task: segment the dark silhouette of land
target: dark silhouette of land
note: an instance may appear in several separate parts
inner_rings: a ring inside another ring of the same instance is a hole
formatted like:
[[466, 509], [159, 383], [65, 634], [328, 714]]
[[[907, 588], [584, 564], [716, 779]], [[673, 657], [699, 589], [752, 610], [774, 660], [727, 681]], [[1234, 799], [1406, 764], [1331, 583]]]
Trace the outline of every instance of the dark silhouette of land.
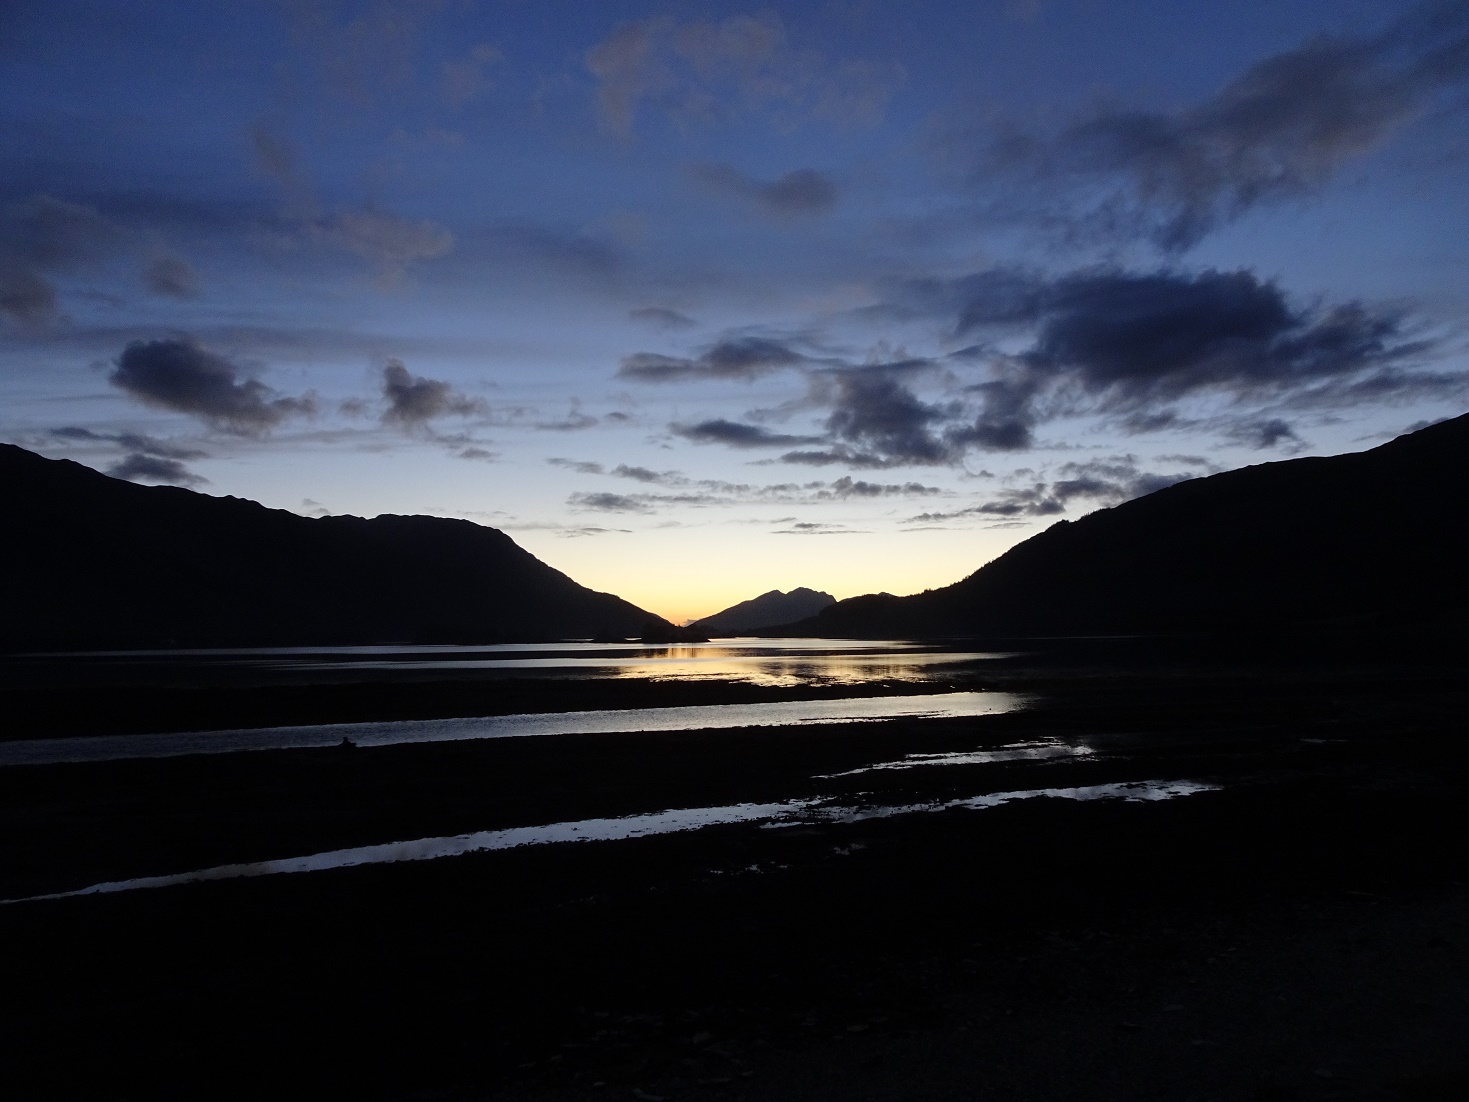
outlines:
[[738, 603], [712, 615], [693, 622], [689, 627], [713, 634], [726, 634], [759, 630], [810, 617], [836, 602], [829, 593], [798, 587], [788, 592], [773, 590], [752, 599]]
[[473, 643], [637, 636], [652, 624], [673, 626], [616, 596], [589, 590], [532, 556], [502, 532], [466, 521], [422, 516], [307, 518], [237, 498], [218, 498], [175, 487], [144, 487], [106, 476], [73, 462], [49, 460], [14, 446], [0, 444], [0, 511], [9, 532], [0, 547], [0, 567], [9, 590], [0, 631], [0, 650], [388, 643]]
[[[793, 630], [830, 635], [1028, 635], [1016, 648], [947, 647], [968, 657], [922, 688], [1023, 693], [1025, 709], [983, 718], [340, 747], [0, 768], [0, 897], [1, 981], [0, 1066], [7, 1099], [346, 1097], [369, 1099], [889, 1102], [954, 1099], [1162, 1102], [1448, 1102], [1469, 1096], [1469, 858], [1466, 854], [1465, 496], [1466, 418], [1354, 455], [1268, 464], [1176, 487], [1044, 532], [953, 587], [912, 597], [839, 602]], [[429, 518], [307, 520], [244, 502], [135, 487], [8, 448], [0, 457], [10, 538], [8, 639], [170, 641], [237, 615], [256, 639], [451, 638], [489, 621], [496, 631], [622, 637], [663, 632], [643, 611], [576, 586], [492, 530]], [[221, 670], [71, 655], [0, 660], [0, 708], [14, 737], [716, 703], [915, 690], [912, 684], [750, 684], [712, 679], [499, 680], [488, 670]], [[753, 822], [610, 842], [560, 842], [445, 858], [47, 900], [26, 898], [124, 879], [491, 830], [820, 797], [839, 811], [771, 829]], [[1187, 782], [1194, 794], [1164, 800], [1080, 797], [1090, 790]], [[555, 620], [546, 609], [617, 611], [616, 617]], [[954, 805], [1000, 794], [1009, 801], [979, 810]]]
[[953, 585], [911, 596], [864, 595], [839, 602], [810, 618], [781, 628], [781, 634], [860, 637], [1015, 636], [1111, 633], [1258, 633], [1284, 629], [1458, 633], [1469, 618], [1469, 419], [1467, 415], [1419, 430], [1366, 452], [1268, 463], [1192, 480], [1072, 521], [1060, 521]]

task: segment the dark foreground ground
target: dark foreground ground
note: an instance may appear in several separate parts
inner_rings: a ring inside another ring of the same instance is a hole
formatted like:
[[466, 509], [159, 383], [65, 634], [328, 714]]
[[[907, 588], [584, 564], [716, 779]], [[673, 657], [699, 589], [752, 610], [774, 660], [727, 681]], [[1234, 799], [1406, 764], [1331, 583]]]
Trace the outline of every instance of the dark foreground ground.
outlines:
[[[0, 1075], [8, 1098], [272, 1097], [510, 1099], [1460, 1099], [1469, 1096], [1469, 746], [1462, 670], [1428, 666], [1124, 667], [1063, 663], [986, 669], [982, 684], [1039, 693], [1034, 709], [975, 721], [304, 751], [0, 770], [0, 897], [13, 898], [121, 878], [459, 831], [836, 792], [873, 804], [917, 803], [991, 792], [1154, 779], [1211, 782], [1220, 790], [1162, 802], [1025, 800], [997, 807], [778, 829], [738, 826], [626, 842], [547, 846], [433, 861], [0, 906]], [[832, 780], [821, 776], [900, 757], [1050, 738], [1093, 746], [1091, 758], [885, 771]]]

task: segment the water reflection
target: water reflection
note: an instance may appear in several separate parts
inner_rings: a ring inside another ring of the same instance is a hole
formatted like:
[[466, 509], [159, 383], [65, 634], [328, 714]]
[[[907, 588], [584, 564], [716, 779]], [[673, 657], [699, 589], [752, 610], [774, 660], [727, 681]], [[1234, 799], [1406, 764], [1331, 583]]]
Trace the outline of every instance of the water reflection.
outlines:
[[1007, 657], [1008, 653], [965, 651], [901, 640], [764, 639], [740, 636], [699, 644], [673, 644], [568, 642], [533, 644], [190, 649], [11, 656], [0, 660], [0, 680], [30, 685], [37, 676], [65, 680], [83, 670], [91, 677], [202, 674], [214, 678], [260, 675], [271, 677], [418, 675], [437, 671], [452, 676], [595, 679], [716, 680], [785, 687], [809, 684], [853, 685], [879, 681], [923, 682], [946, 677], [962, 664]]
[[[365, 655], [303, 661], [299, 655], [288, 660], [295, 669], [323, 671], [366, 670], [469, 670], [576, 677], [643, 678], [683, 680], [730, 680], [781, 687], [805, 684], [859, 684], [878, 680], [921, 681], [943, 674], [950, 666], [1007, 656], [1003, 653], [952, 651], [907, 641], [837, 641], [822, 639], [771, 640], [751, 638], [731, 638], [700, 644], [649, 645], [641, 644], [549, 644], [538, 647], [459, 648], [454, 652], [407, 652], [389, 656]], [[257, 659], [269, 666], [271, 659]]]
[[932, 766], [969, 765], [1021, 761], [1035, 761], [1066, 757], [1084, 757], [1094, 754], [1094, 750], [1086, 745], [1068, 744], [1053, 739], [1037, 742], [1012, 744], [995, 750], [908, 754], [896, 761], [876, 763], [840, 773], [821, 775], [821, 779], [854, 776], [876, 771], [902, 770]]
[[1079, 800], [1121, 799], [1132, 802], [1166, 800], [1214, 790], [1218, 787], [1186, 780], [1151, 780], [1138, 782], [1017, 790], [931, 803], [889, 806], [859, 807], [824, 799], [810, 799], [671, 810], [616, 818], [593, 819], [348, 848], [286, 859], [225, 865], [182, 873], [99, 883], [82, 889], [3, 901], [0, 905], [167, 887], [199, 882], [338, 869], [365, 865], [429, 860], [536, 845], [576, 842], [613, 841], [697, 830], [710, 826], [757, 822], [766, 828], [853, 822], [921, 813], [992, 808], [1023, 799], [1044, 798]]
[[986, 716], [1012, 711], [1025, 705], [1026, 697], [1004, 692], [960, 692], [916, 695], [544, 713], [467, 718], [320, 725], [148, 735], [121, 735], [0, 742], [0, 766], [89, 762], [276, 749], [299, 749], [337, 746], [346, 740], [359, 747], [500, 738], [686, 731]]

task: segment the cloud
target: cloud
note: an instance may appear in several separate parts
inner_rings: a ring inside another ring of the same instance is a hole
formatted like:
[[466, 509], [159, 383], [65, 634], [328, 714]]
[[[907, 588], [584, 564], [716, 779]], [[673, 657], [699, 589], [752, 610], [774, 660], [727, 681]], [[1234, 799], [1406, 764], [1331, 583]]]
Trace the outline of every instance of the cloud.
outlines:
[[454, 237], [449, 231], [429, 220], [411, 220], [373, 207], [341, 212], [313, 225], [312, 232], [322, 240], [361, 256], [375, 267], [380, 288], [389, 288], [400, 282], [409, 266], [417, 262], [443, 256], [454, 248]]
[[668, 485], [678, 485], [686, 483], [687, 479], [675, 472], [657, 472], [645, 467], [620, 464], [608, 473], [614, 476], [645, 483]]
[[1226, 435], [1230, 438], [1257, 450], [1269, 449], [1284, 445], [1286, 451], [1300, 451], [1306, 444], [1287, 421], [1279, 418], [1262, 418], [1242, 422], [1229, 429]]
[[1164, 250], [1179, 251], [1257, 206], [1308, 194], [1330, 181], [1347, 162], [1372, 152], [1469, 76], [1469, 10], [1457, 3], [1428, 3], [1415, 8], [1377, 36], [1322, 35], [1256, 63], [1203, 102], [1177, 110], [1101, 108], [1049, 135], [1012, 127], [988, 138], [976, 177], [1043, 190], [1066, 206], [1045, 215], [1095, 230], [1146, 235]]
[[864, 530], [847, 528], [846, 526], [814, 522], [798, 522], [787, 528], [773, 530], [771, 534], [818, 535], [862, 534]]
[[872, 498], [897, 495], [902, 496], [924, 496], [942, 493], [941, 489], [912, 481], [900, 484], [877, 484], [844, 476], [831, 482], [828, 491], [830, 495], [838, 499], [857, 498]]
[[382, 395], [388, 406], [381, 417], [382, 422], [409, 431], [423, 428], [432, 420], [446, 415], [469, 416], [486, 412], [486, 405], [482, 399], [471, 397], [455, 391], [449, 382], [412, 375], [400, 360], [390, 358], [383, 370]]
[[635, 353], [623, 358], [617, 376], [641, 382], [657, 383], [708, 379], [749, 381], [773, 372], [803, 365], [809, 360], [784, 342], [767, 338], [748, 336], [721, 339], [694, 358], [683, 358], [643, 352]]
[[58, 316], [58, 295], [54, 284], [35, 272], [22, 268], [8, 267], [0, 268], [0, 314], [24, 329], [40, 329], [52, 322]]
[[533, 427], [543, 431], [578, 431], [594, 427], [600, 423], [599, 418], [584, 413], [574, 407], [565, 418], [555, 421], [536, 422]]
[[196, 297], [198, 293], [198, 277], [194, 269], [181, 257], [165, 253], [153, 257], [144, 268], [143, 275], [144, 286], [153, 294], [185, 299]]
[[467, 447], [455, 453], [455, 457], [467, 460], [475, 460], [492, 461], [498, 458], [500, 454], [480, 447]]
[[652, 506], [646, 501], [639, 497], [603, 492], [592, 493], [575, 492], [568, 499], [568, 507], [578, 510], [634, 513], [646, 513], [652, 511]]
[[[1111, 506], [1151, 493], [1196, 476], [1194, 471], [1165, 473], [1140, 470], [1134, 456], [1126, 455], [1080, 463], [1062, 463], [1052, 481], [1037, 481], [1024, 486], [1004, 489], [987, 501], [952, 512], [928, 512], [909, 518], [909, 523], [931, 523], [963, 518], [1032, 518], [1060, 515], [1074, 502], [1083, 501], [1102, 506]], [[1193, 457], [1189, 462], [1195, 465], [1206, 465], [1202, 459]]]
[[126, 480], [158, 482], [185, 485], [207, 484], [209, 480], [190, 471], [183, 463], [176, 460], [135, 453], [106, 469], [105, 473], [112, 477]]
[[126, 236], [123, 230], [92, 207], [63, 200], [44, 193], [8, 209], [0, 223], [0, 249], [7, 258], [27, 264], [44, 271], [64, 271], [112, 255], [125, 243]]
[[[1140, 273], [1098, 268], [1051, 278], [1014, 271], [983, 273], [946, 284], [911, 285], [899, 297], [903, 309], [916, 309], [925, 297], [937, 313], [953, 316], [955, 338], [1029, 335], [1029, 345], [1008, 353], [986, 343], [966, 350], [966, 360], [986, 364], [992, 377], [967, 388], [979, 408], [969, 423], [945, 429], [944, 439], [955, 447], [1009, 452], [1030, 447], [1036, 425], [1052, 416], [1108, 414], [1126, 431], [1149, 431], [1186, 425], [1173, 403], [1211, 395], [1237, 403], [1284, 399], [1326, 408], [1453, 386], [1452, 378], [1430, 379], [1404, 369], [1431, 348], [1430, 341], [1412, 338], [1406, 315], [1353, 302], [1334, 306], [1293, 307], [1279, 287], [1248, 272]], [[916, 408], [909, 420], [928, 418]]]
[[955, 415], [955, 407], [923, 403], [902, 379], [912, 368], [929, 366], [918, 362], [880, 365], [829, 372], [825, 377], [834, 392], [830, 400], [832, 411], [825, 423], [831, 435], [867, 453], [877, 455], [890, 462], [934, 465], [952, 462], [955, 458], [952, 445], [934, 434], [933, 429]]
[[240, 378], [240, 370], [226, 358], [185, 337], [158, 340], [130, 342], [116, 361], [108, 382], [148, 405], [196, 416], [217, 429], [240, 435], [260, 435], [289, 417], [315, 413], [315, 396], [283, 397], [256, 379]]
[[677, 311], [662, 307], [645, 307], [630, 310], [628, 316], [631, 320], [643, 322], [660, 329], [671, 330], [692, 328], [697, 324], [693, 319]]
[[[907, 498], [940, 495], [945, 492], [941, 488], [914, 482], [879, 484], [844, 476], [833, 481], [790, 482], [770, 484], [733, 483], [715, 479], [692, 480], [676, 472], [659, 472], [622, 465], [611, 470], [588, 471], [681, 490], [676, 493], [641, 492], [632, 494], [575, 492], [568, 499], [568, 506], [577, 510], [635, 513], [649, 513], [670, 507], [702, 508], [757, 504], [811, 505], [883, 498]], [[570, 460], [556, 465], [578, 468]]]
[[603, 464], [593, 462], [572, 460], [558, 457], [553, 457], [546, 460], [548, 464], [560, 467], [584, 474], [604, 474]]
[[750, 203], [764, 213], [775, 216], [814, 216], [829, 213], [836, 205], [839, 196], [836, 186], [827, 176], [813, 169], [800, 169], [789, 172], [770, 182], [754, 179], [725, 164], [706, 164], [691, 167], [690, 173], [696, 180], [717, 193], [731, 196]]
[[906, 76], [901, 66], [856, 59], [830, 60], [815, 52], [798, 50], [789, 43], [783, 22], [773, 11], [709, 21], [680, 23], [666, 17], [624, 24], [584, 54], [584, 66], [596, 81], [595, 102], [603, 132], [625, 139], [630, 138], [645, 107], [653, 107], [680, 124], [726, 122], [748, 114], [763, 113], [785, 127], [810, 118], [843, 124], [880, 122], [888, 99]]
[[131, 433], [100, 433], [81, 427], [69, 426], [51, 430], [52, 435], [65, 440], [116, 444], [132, 452], [159, 458], [181, 460], [195, 460], [209, 457], [209, 453], [202, 450], [174, 445], [143, 434]]
[[107, 258], [126, 246], [125, 231], [91, 207], [40, 194], [0, 212], [0, 316], [27, 330], [43, 329], [59, 318], [59, 294], [49, 275], [69, 272]]
[[720, 419], [712, 419], [690, 425], [674, 424], [670, 426], [671, 431], [696, 443], [718, 443], [740, 448], [783, 446], [817, 442], [820, 438], [774, 433], [760, 426]]

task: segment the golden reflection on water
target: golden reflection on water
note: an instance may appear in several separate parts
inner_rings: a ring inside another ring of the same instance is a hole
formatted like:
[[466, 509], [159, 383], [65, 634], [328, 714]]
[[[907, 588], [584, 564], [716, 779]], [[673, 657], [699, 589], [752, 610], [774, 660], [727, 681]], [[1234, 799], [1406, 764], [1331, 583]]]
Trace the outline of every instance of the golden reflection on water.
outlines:
[[880, 651], [873, 653], [848, 652], [795, 655], [773, 654], [764, 651], [685, 645], [663, 648], [663, 652], [613, 660], [616, 677], [683, 680], [737, 680], [759, 685], [785, 687], [807, 684], [853, 685], [878, 681], [924, 682], [943, 675], [949, 666], [978, 659], [996, 657], [989, 653], [925, 652], [917, 649], [909, 652]]
[[945, 678], [957, 664], [1006, 657], [1006, 653], [949, 651], [937, 646], [899, 640], [762, 639], [736, 638], [689, 644], [599, 643], [582, 642], [449, 647], [345, 648], [329, 652], [238, 652], [232, 661], [275, 668], [303, 670], [478, 670], [506, 675], [559, 676], [568, 678], [739, 681], [762, 686], [853, 685], [883, 681], [924, 682]]

